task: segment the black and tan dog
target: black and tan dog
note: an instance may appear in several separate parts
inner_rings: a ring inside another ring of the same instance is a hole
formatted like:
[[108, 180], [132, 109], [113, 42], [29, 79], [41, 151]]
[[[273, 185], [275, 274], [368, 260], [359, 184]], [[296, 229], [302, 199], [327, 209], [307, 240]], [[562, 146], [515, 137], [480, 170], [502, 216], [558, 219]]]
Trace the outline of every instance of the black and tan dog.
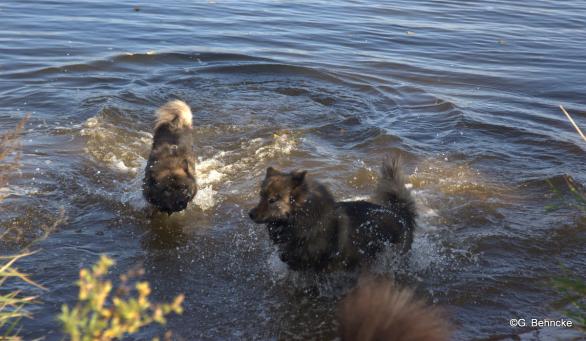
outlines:
[[192, 124], [192, 114], [188, 105], [179, 99], [168, 102], [157, 110], [152, 148], [145, 171], [145, 176], [143, 182], [143, 193], [146, 200], [161, 211], [169, 214], [184, 210], [197, 193], [195, 169], [196, 156], [193, 147]]
[[321, 184], [308, 178], [305, 171], [284, 173], [269, 167], [261, 187], [260, 203], [248, 213], [253, 222], [266, 224], [272, 241], [280, 247], [280, 258], [294, 270], [304, 270], [327, 271], [354, 267], [366, 260], [370, 260], [390, 243], [398, 244], [402, 252], [408, 251], [411, 246], [416, 215], [415, 205], [409, 190], [405, 188], [405, 181], [400, 168], [400, 157], [396, 155], [385, 160], [375, 197], [375, 203], [364, 201], [336, 202], [330, 192]]

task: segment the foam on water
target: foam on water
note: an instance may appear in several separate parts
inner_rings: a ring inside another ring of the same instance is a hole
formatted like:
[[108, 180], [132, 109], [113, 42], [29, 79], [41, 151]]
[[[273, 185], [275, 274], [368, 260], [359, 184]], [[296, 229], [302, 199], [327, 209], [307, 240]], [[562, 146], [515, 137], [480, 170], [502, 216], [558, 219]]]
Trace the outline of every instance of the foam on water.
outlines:
[[[285, 132], [278, 132], [273, 134], [273, 141], [268, 145], [262, 146], [258, 148], [255, 152], [256, 157], [261, 160], [274, 157], [277, 155], [286, 155], [290, 154], [295, 147], [297, 143], [296, 139], [292, 135]], [[255, 140], [251, 141], [254, 144], [258, 142], [256, 138]]]
[[145, 152], [150, 146], [152, 139], [152, 134], [144, 131], [133, 130], [132, 127], [122, 127], [108, 120], [106, 115], [99, 114], [84, 121], [83, 127], [79, 132], [80, 135], [86, 138], [86, 144], [85, 151], [94, 159], [105, 164], [112, 169], [117, 171], [134, 174], [139, 172], [139, 167], [145, 158]]
[[206, 158], [200, 157], [195, 167], [199, 189], [194, 202], [198, 206], [203, 210], [209, 209], [215, 206], [221, 198], [217, 198], [219, 188], [229, 191], [228, 187], [233, 178], [239, 176], [261, 161], [266, 159], [289, 154], [297, 144], [297, 140], [293, 135], [285, 133], [276, 133], [269, 139], [255, 138], [251, 140], [243, 142], [241, 148], [238, 152], [230, 151], [219, 151], [210, 158]]
[[216, 201], [215, 197], [217, 193], [210, 184], [202, 188], [198, 188], [197, 194], [193, 201], [191, 205], [196, 204], [201, 210], [205, 211], [212, 208], [216, 205]]

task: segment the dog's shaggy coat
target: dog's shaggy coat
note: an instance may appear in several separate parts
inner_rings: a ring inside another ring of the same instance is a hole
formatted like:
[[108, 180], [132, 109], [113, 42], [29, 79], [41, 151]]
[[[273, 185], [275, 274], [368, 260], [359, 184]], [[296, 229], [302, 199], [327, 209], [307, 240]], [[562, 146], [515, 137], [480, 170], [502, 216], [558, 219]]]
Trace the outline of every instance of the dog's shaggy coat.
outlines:
[[400, 159], [398, 155], [387, 159], [383, 164], [381, 177], [374, 199], [375, 203], [364, 201], [336, 202], [325, 186], [308, 178], [305, 171], [300, 172], [284, 173], [269, 167], [261, 187], [259, 204], [249, 212], [249, 216], [254, 222], [267, 224], [270, 239], [280, 247], [280, 258], [294, 270], [303, 270], [328, 271], [354, 267], [366, 260], [371, 259], [390, 243], [398, 244], [402, 252], [409, 251], [412, 242], [416, 215], [415, 205], [409, 190], [405, 188], [405, 181], [400, 168]]
[[338, 307], [337, 317], [339, 325], [338, 333], [342, 341], [373, 341], [378, 340], [407, 341], [446, 341], [450, 339], [451, 328], [441, 309], [427, 304], [423, 301], [416, 298], [413, 292], [406, 288], [400, 288], [387, 280], [369, 278], [363, 281], [349, 294], [342, 300]]
[[192, 114], [188, 105], [179, 99], [168, 102], [157, 110], [152, 147], [145, 171], [145, 175], [143, 183], [143, 192], [145, 199], [159, 210], [169, 214], [183, 210], [194, 197], [197, 191], [195, 168], [196, 157], [193, 147], [192, 124]]

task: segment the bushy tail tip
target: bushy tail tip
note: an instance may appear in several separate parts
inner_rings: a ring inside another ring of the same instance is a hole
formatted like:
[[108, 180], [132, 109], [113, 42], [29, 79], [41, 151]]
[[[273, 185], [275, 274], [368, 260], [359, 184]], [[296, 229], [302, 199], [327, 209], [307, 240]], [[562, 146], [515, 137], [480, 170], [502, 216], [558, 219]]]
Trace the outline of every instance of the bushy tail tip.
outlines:
[[339, 324], [338, 333], [342, 341], [350, 341], [390, 340], [399, 341], [446, 341], [450, 339], [451, 328], [441, 309], [429, 305], [422, 300], [417, 299], [413, 291], [407, 288], [398, 287], [388, 280], [366, 278], [341, 301], [338, 307], [337, 316]]
[[384, 206], [392, 206], [406, 209], [414, 218], [416, 215], [415, 204], [410, 190], [406, 188], [406, 178], [402, 171], [402, 162], [400, 154], [396, 152], [386, 157], [381, 168], [381, 175], [376, 192], [376, 198], [379, 203]]
[[413, 238], [413, 233], [416, 223], [417, 212], [415, 203], [410, 190], [406, 188], [406, 179], [402, 171], [402, 163], [400, 153], [394, 152], [385, 158], [381, 170], [381, 177], [378, 184], [375, 196], [375, 200], [380, 204], [391, 209], [405, 225], [405, 228], [399, 242], [402, 252], [407, 252], [411, 246]]
[[192, 128], [192, 115], [190, 107], [184, 102], [180, 100], [171, 100], [159, 108], [156, 112], [156, 118], [155, 129], [163, 124], [170, 124], [177, 128]]

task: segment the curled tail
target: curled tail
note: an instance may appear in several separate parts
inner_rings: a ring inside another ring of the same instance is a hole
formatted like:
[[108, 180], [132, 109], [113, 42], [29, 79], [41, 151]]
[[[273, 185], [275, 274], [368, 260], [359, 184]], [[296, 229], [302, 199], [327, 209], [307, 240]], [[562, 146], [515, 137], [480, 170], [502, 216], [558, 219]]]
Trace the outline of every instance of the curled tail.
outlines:
[[393, 210], [405, 227], [404, 233], [402, 233], [400, 243], [402, 251], [405, 252], [410, 249], [413, 238], [413, 231], [416, 225], [416, 220], [417, 215], [416, 206], [410, 190], [405, 187], [406, 182], [405, 177], [401, 169], [402, 165], [400, 154], [395, 152], [389, 155], [384, 161], [381, 170], [381, 176], [376, 191], [376, 199], [378, 203]]
[[407, 341], [445, 341], [450, 340], [451, 328], [441, 309], [427, 304], [416, 297], [413, 291], [407, 288], [401, 288], [389, 281], [370, 278], [363, 282], [341, 301], [338, 307], [337, 316], [339, 324], [338, 333], [342, 341], [353, 341], [363, 340], [367, 341], [382, 340]]
[[168, 102], [159, 108], [156, 112], [156, 118], [155, 129], [164, 124], [168, 124], [175, 128], [192, 128], [192, 115], [190, 107], [184, 102], [180, 100], [173, 100]]

